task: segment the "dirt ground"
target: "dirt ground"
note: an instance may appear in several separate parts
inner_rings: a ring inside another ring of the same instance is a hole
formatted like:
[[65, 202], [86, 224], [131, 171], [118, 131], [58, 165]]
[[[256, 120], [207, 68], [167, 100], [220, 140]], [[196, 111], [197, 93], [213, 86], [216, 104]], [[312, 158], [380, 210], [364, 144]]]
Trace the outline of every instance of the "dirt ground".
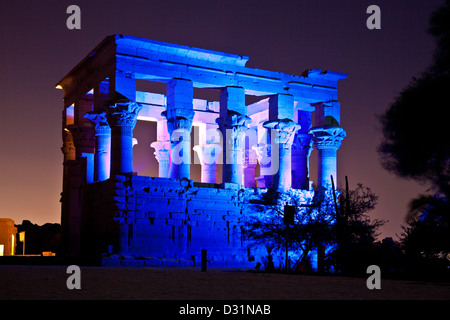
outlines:
[[412, 300], [450, 300], [450, 284], [381, 279], [381, 290], [369, 290], [366, 285], [366, 279], [332, 276], [295, 275], [254, 273], [243, 270], [210, 269], [206, 272], [202, 272], [198, 269], [152, 268], [131, 268], [81, 267], [81, 290], [69, 290], [65, 284], [70, 274], [66, 274], [67, 266], [26, 266], [0, 265], [0, 300], [11, 299], [15, 300], [28, 299], [55, 299], [59, 300], [80, 299], [111, 299], [192, 300], [308, 300], [326, 299], [367, 300], [381, 299], [386, 300]]

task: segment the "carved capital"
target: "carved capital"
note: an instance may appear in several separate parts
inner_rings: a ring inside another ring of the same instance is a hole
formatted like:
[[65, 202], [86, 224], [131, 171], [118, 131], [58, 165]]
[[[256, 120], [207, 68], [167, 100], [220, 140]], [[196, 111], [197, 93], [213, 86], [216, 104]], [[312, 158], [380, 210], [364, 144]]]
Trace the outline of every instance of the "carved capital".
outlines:
[[227, 140], [227, 145], [233, 150], [237, 150], [242, 148], [242, 139], [243, 135], [247, 130], [252, 121], [250, 117], [247, 116], [234, 111], [229, 110], [226, 117], [219, 117], [216, 121], [223, 133]]
[[106, 118], [111, 128], [116, 127], [127, 127], [134, 128], [136, 124], [138, 115], [143, 106], [133, 101], [126, 99], [121, 100], [116, 100], [108, 104], [106, 108]]
[[169, 161], [170, 159], [170, 142], [168, 141], [156, 141], [152, 143], [151, 142], [150, 146], [155, 149], [154, 155], [158, 161], [158, 162], [165, 161]]
[[195, 112], [191, 110], [186, 110], [182, 109], [180, 110], [176, 109], [177, 112], [173, 112], [169, 113], [167, 110], [161, 113], [167, 120], [167, 128], [170, 135], [176, 130], [184, 130], [191, 133], [193, 119]]
[[252, 121], [250, 117], [247, 116], [234, 111], [229, 110], [226, 116], [227, 117], [219, 117], [216, 121], [220, 128], [226, 129], [241, 130], [247, 129], [248, 125], [250, 125]]
[[63, 147], [61, 149], [64, 155], [68, 155], [75, 151], [75, 147], [73, 141], [71, 140], [66, 140], [65, 142], [64, 140]]
[[312, 136], [306, 133], [297, 133], [294, 138], [292, 146], [292, 150], [293, 152], [297, 152], [307, 154], [309, 155], [312, 149], [312, 143], [313, 145]]
[[70, 132], [72, 136], [75, 148], [82, 152], [89, 152], [85, 150], [88, 150], [93, 149], [95, 145], [94, 132], [93, 128], [90, 126], [69, 125], [67, 128]]
[[297, 124], [291, 120], [287, 119], [282, 120], [270, 121], [265, 122], [262, 126], [268, 129], [275, 130], [277, 134], [275, 138], [275, 143], [279, 143], [283, 148], [288, 148], [292, 145], [296, 132], [300, 129], [300, 125]]
[[95, 134], [96, 136], [103, 135], [109, 135], [111, 134], [111, 130], [108, 123], [107, 119], [107, 115], [106, 112], [97, 112], [93, 111], [95, 112], [89, 112], [84, 115], [84, 118], [90, 120], [95, 126]]
[[340, 127], [332, 127], [326, 126], [324, 127], [318, 127], [310, 129], [309, 134], [311, 135], [314, 142], [314, 146], [318, 149], [337, 149], [341, 146], [342, 141], [346, 135], [346, 131]]
[[184, 130], [190, 133], [191, 133], [192, 128], [192, 124], [193, 118], [177, 117], [175, 118], [171, 118], [167, 120], [168, 131], [170, 135], [171, 134], [176, 130]]

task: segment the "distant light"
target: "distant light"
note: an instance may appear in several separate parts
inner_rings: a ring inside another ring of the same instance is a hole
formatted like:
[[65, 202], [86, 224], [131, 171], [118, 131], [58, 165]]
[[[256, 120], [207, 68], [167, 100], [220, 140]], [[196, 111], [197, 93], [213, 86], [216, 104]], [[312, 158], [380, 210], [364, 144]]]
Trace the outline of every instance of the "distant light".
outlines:
[[61, 85], [58, 84], [55, 88], [58, 89], [63, 89]]

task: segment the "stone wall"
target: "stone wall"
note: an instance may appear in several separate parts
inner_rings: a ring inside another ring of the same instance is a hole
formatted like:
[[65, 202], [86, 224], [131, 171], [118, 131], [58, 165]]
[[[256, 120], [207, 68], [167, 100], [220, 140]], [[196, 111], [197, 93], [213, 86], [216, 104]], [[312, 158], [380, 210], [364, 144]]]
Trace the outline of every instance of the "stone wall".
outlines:
[[83, 212], [82, 249], [84, 253], [93, 256], [104, 255], [103, 264], [172, 265], [201, 265], [201, 249], [207, 249], [209, 266], [240, 266], [257, 264], [249, 259], [249, 253], [242, 234], [244, 191], [237, 188], [235, 184], [222, 185], [195, 183], [191, 180], [183, 179], [157, 178], [128, 175], [117, 175], [110, 180], [86, 185], [83, 197], [84, 208]]

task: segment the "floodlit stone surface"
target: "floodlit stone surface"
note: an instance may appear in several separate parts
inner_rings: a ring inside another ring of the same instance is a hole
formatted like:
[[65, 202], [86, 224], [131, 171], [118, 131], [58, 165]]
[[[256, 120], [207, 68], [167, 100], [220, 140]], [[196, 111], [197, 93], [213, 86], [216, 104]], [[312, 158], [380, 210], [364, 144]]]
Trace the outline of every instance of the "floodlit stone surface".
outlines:
[[[309, 174], [309, 160], [313, 143], [319, 153], [317, 186], [330, 189], [330, 175], [336, 180], [337, 151], [346, 133], [340, 126], [340, 104], [337, 100], [337, 82], [348, 75], [338, 72], [310, 69], [299, 76], [245, 67], [248, 57], [122, 35], [113, 35], [106, 38], [56, 85], [64, 90], [63, 145], [64, 162], [61, 218], [65, 253], [70, 256], [102, 258], [105, 265], [165, 266], [198, 266], [202, 249], [207, 249], [209, 266], [255, 266], [267, 253], [265, 249], [251, 246], [243, 231], [254, 201], [264, 202], [264, 195], [271, 190], [301, 198], [301, 203], [310, 203], [314, 194], [310, 184], [316, 179]], [[156, 121], [156, 132], [148, 132], [155, 140], [146, 143], [149, 152], [158, 162], [154, 177], [140, 176], [133, 166], [133, 147], [137, 141], [133, 132], [138, 121]], [[163, 93], [138, 91], [137, 81], [153, 85], [158, 82], [167, 88]], [[201, 179], [193, 181], [191, 171], [196, 158], [201, 168]], [[196, 89], [206, 90], [216, 94], [216, 98], [196, 97]], [[277, 203], [281, 206], [290, 201], [284, 196]], [[255, 102], [246, 104], [246, 97], [252, 97]]]

